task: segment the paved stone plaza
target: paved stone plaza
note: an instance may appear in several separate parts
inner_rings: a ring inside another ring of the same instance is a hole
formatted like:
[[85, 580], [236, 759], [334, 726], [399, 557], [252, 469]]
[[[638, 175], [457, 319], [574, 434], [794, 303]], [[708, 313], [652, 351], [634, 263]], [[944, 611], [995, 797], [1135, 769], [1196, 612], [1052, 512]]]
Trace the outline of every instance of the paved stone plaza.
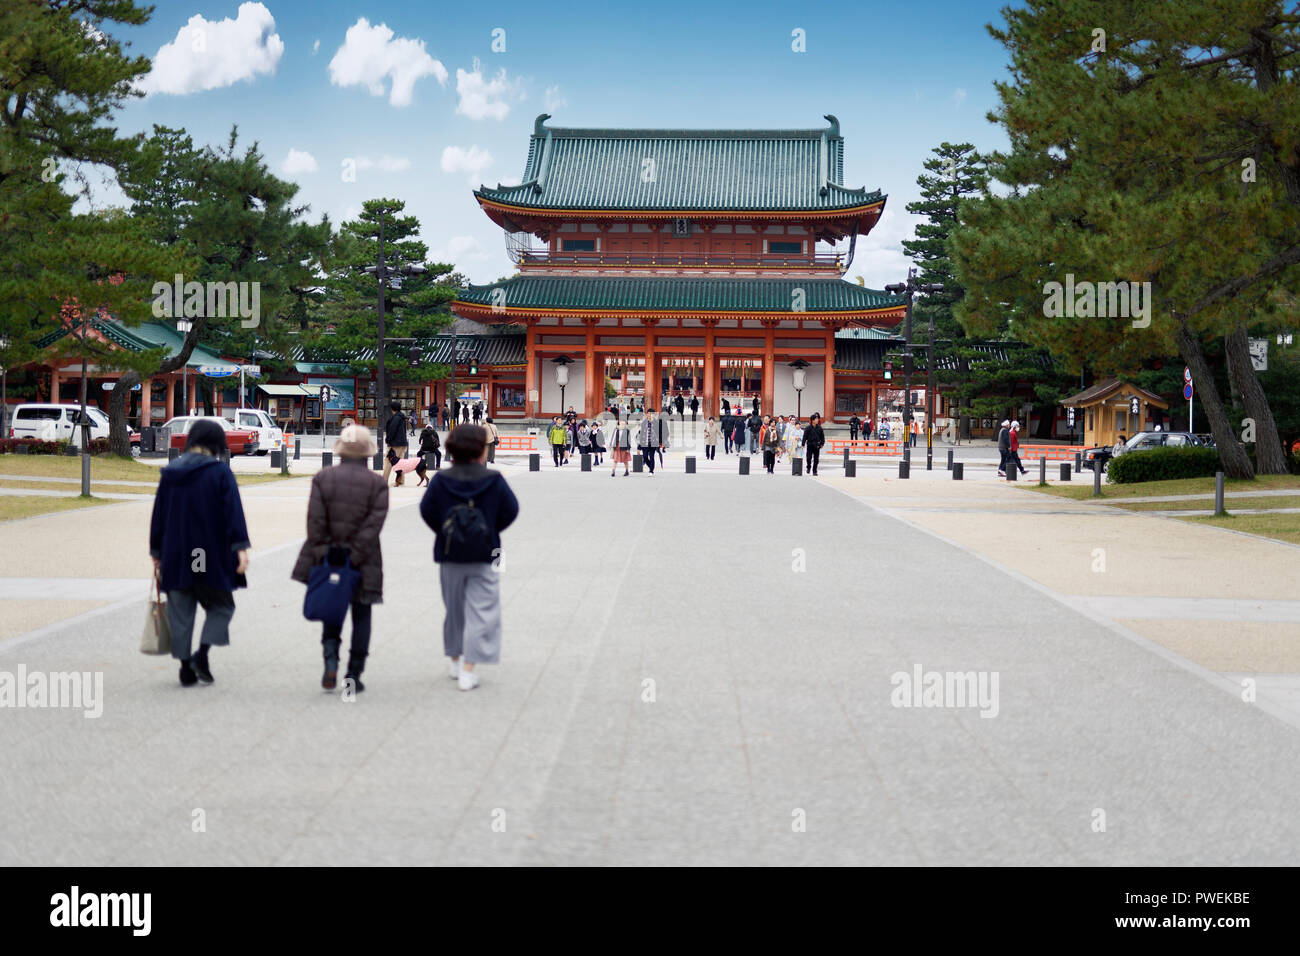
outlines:
[[[320, 690], [319, 631], [301, 619], [302, 588], [288, 578], [304, 529], [306, 477], [243, 490], [254, 547], [249, 590], [238, 594], [230, 648], [213, 651], [214, 686], [181, 688], [173, 661], [137, 653], [147, 579], [148, 498], [5, 524], [0, 569], [0, 671], [102, 671], [103, 716], [88, 720], [76, 709], [0, 709], [0, 864], [1288, 864], [1300, 849], [1300, 603], [1295, 596], [1300, 549], [1162, 518], [1050, 499], [993, 480], [991, 466], [974, 467], [961, 484], [941, 470], [901, 483], [888, 463], [846, 478], [829, 466], [820, 479], [736, 475], [733, 456], [689, 476], [678, 454], [654, 477], [502, 462], [523, 509], [505, 538], [503, 664], [483, 667], [483, 687], [463, 694], [446, 678], [432, 538], [416, 511], [420, 489], [394, 489], [384, 539], [386, 601], [377, 611], [365, 691], [354, 703]], [[896, 677], [921, 671], [997, 675], [995, 707], [895, 707]], [[1242, 680], [1254, 681], [1258, 700], [1242, 702]]]

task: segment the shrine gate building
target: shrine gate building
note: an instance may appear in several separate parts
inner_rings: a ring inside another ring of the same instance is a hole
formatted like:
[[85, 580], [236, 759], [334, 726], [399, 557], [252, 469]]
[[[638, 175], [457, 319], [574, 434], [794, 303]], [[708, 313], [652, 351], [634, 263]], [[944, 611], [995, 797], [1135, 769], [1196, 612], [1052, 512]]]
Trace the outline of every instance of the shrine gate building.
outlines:
[[719, 415], [723, 400], [749, 408], [756, 397], [764, 414], [820, 413], [846, 421], [857, 403], [875, 409], [877, 381], [849, 380], [836, 354], [837, 329], [894, 327], [904, 318], [905, 299], [843, 280], [859, 235], [867, 235], [885, 209], [885, 195], [843, 185], [844, 142], [834, 115], [823, 128], [799, 130], [621, 130], [548, 127], [546, 113], [536, 119], [521, 184], [481, 188], [473, 194], [486, 214], [507, 233], [507, 245], [519, 273], [506, 281], [462, 289], [451, 308], [464, 319], [525, 330], [524, 418], [558, 415], [570, 406], [589, 418], [611, 404], [660, 406], [666, 397], [697, 395], [702, 416]]

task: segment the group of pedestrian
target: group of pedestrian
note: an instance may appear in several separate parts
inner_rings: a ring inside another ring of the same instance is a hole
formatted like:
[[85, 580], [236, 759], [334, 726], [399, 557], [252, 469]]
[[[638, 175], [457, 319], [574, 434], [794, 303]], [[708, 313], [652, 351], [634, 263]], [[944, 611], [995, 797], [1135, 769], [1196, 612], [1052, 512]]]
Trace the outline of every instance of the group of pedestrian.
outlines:
[[547, 431], [547, 442], [551, 448], [555, 468], [568, 464], [573, 455], [591, 454], [594, 464], [601, 465], [606, 448], [604, 429], [599, 419], [579, 419], [572, 409], [562, 418], [554, 415]]
[[1007, 477], [1006, 472], [1008, 468], [1016, 469], [1020, 475], [1027, 473], [1022, 464], [1018, 453], [1020, 421], [1002, 420], [997, 440], [997, 444], [1000, 455], [1000, 462], [997, 474], [1000, 477]]
[[[172, 657], [180, 662], [179, 676], [182, 686], [214, 683], [209, 656], [211, 647], [228, 646], [235, 590], [247, 587], [250, 541], [237, 483], [229, 465], [225, 431], [213, 421], [199, 421], [188, 431], [184, 453], [162, 469], [150, 524], [149, 545], [159, 595], [165, 594]], [[433, 561], [438, 565], [444, 606], [443, 640], [449, 675], [465, 691], [479, 686], [475, 665], [499, 661], [502, 626], [497, 571], [501, 550], [500, 534], [518, 515], [518, 502], [501, 473], [486, 468], [490, 436], [485, 427], [461, 424], [453, 429], [444, 444], [453, 466], [431, 479], [420, 505], [421, 516], [434, 533]], [[307, 536], [290, 576], [306, 584], [317, 566], [354, 569], [358, 574], [346, 602], [353, 621], [346, 679], [356, 693], [366, 689], [361, 679], [370, 650], [373, 606], [383, 600], [383, 564], [380, 537], [388, 512], [388, 481], [369, 467], [378, 446], [367, 428], [349, 423], [333, 447], [339, 465], [322, 469], [313, 477], [306, 523]], [[328, 691], [337, 687], [343, 620], [323, 622], [321, 639], [324, 667], [320, 685]], [[192, 647], [197, 608], [205, 610], [198, 651]]]
[[481, 424], [487, 417], [482, 400], [471, 402], [457, 400], [456, 409], [452, 410], [450, 402], [445, 402], [436, 412], [431, 406], [429, 418], [435, 424], [439, 422], [444, 430], [455, 424], [468, 423]]

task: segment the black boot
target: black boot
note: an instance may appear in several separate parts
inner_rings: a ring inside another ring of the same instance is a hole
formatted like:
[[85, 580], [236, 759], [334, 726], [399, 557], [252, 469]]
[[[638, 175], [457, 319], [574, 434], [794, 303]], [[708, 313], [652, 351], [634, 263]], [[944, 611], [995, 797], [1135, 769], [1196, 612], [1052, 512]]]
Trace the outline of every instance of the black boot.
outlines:
[[180, 662], [179, 677], [181, 685], [187, 687], [197, 684], [198, 679], [190, 660]]
[[322, 637], [324, 664], [324, 671], [321, 683], [323, 689], [332, 690], [336, 687], [339, 649], [341, 644], [341, 638], [334, 638]]
[[[191, 659], [190, 664], [199, 681], [205, 684], [212, 684], [214, 680], [209, 667], [208, 657], [209, 645], [201, 644], [200, 649]], [[184, 682], [184, 676], [181, 681]]]
[[346, 679], [352, 681], [355, 692], [360, 692], [364, 691], [365, 687], [361, 680], [361, 675], [364, 669], [366, 654], [357, 654], [354, 650], [350, 655]]

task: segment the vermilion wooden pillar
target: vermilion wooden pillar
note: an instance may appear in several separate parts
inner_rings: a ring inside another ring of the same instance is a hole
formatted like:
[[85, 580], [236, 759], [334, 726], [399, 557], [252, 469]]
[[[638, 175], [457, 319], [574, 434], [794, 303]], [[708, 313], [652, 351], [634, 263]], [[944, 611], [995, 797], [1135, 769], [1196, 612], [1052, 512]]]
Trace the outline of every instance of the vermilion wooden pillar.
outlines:
[[603, 373], [598, 375], [596, 365], [594, 327], [594, 320], [585, 320], [584, 380], [585, 384], [584, 393], [584, 410], [581, 417], [592, 418], [598, 410], [595, 397], [597, 393], [597, 380], [599, 376], [599, 391], [603, 396]]
[[826, 332], [824, 382], [824, 406], [822, 410], [823, 417], [827, 421], [833, 421], [835, 412], [835, 386], [833, 365], [834, 361], [834, 328], [828, 328]]
[[702, 406], [705, 419], [716, 414], [719, 406], [717, 391], [717, 363], [714, 351], [715, 326], [712, 321], [706, 322], [703, 385], [703, 397]]
[[761, 414], [768, 415], [774, 415], [774, 329], [771, 323], [765, 323], [761, 403], [760, 401]]
[[539, 360], [535, 351], [536, 341], [536, 333], [534, 324], [530, 319], [526, 325], [526, 352], [527, 360], [525, 376], [525, 405], [527, 417], [535, 419], [539, 417], [540, 395], [537, 370]]

